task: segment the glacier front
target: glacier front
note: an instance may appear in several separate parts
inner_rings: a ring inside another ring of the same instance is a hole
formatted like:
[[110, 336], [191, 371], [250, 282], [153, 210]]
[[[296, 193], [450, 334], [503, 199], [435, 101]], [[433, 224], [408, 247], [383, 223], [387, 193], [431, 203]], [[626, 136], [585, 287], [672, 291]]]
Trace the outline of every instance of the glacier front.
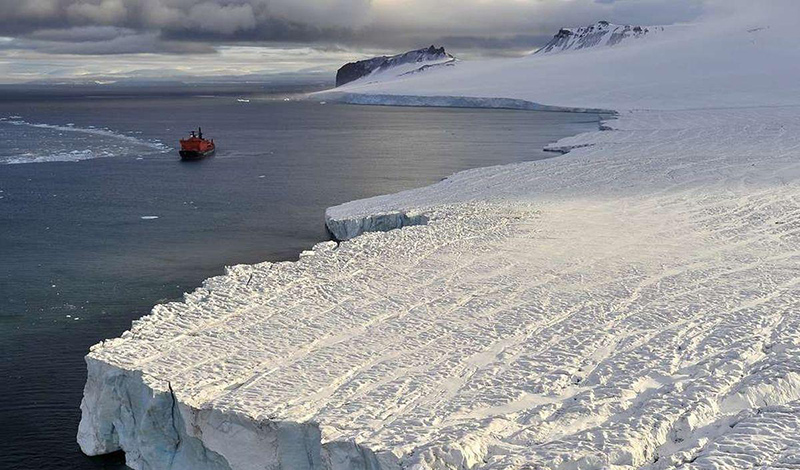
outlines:
[[796, 316], [800, 253], [800, 107], [779, 108], [629, 113], [607, 124], [614, 130], [580, 135], [557, 144], [578, 148], [556, 159], [467, 171], [424, 189], [346, 204], [332, 211], [333, 215], [416, 211], [426, 216], [427, 224], [361, 235], [343, 243], [323, 242], [296, 261], [233, 267], [177, 303], [159, 305], [121, 337], [97, 345], [91, 350], [79, 441], [88, 455], [123, 449], [132, 468], [453, 469], [566, 468], [746, 468], [746, 462], [790, 464], [800, 451], [800, 317]]
[[[521, 469], [701, 469], [794, 468], [800, 460], [800, 105], [797, 33], [781, 26], [783, 18], [748, 15], [704, 30], [704, 48], [684, 49], [685, 41], [666, 32], [607, 48], [548, 54], [499, 64], [448, 67], [383, 83], [342, 88], [368, 98], [449, 96], [442, 87], [453, 85], [451, 97], [507, 98], [551, 105], [615, 109], [621, 112], [598, 131], [561, 140], [551, 149], [570, 152], [554, 159], [464, 171], [426, 188], [344, 204], [327, 210], [326, 223], [340, 242], [321, 242], [292, 262], [234, 266], [177, 302], [157, 306], [123, 335], [91, 348], [78, 442], [90, 456], [122, 449], [133, 469], [496, 470]], [[542, 60], [561, 84], [524, 85], [525, 72], [544, 79], [531, 63]], [[675, 65], [694, 64], [658, 77], [654, 58]], [[616, 69], [632, 71], [615, 84], [606, 74]]]

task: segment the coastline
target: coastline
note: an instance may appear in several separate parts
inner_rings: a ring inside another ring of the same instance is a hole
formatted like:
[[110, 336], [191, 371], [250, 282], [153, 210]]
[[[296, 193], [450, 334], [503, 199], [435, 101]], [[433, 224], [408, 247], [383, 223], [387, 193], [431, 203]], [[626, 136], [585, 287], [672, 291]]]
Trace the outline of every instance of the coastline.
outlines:
[[[191, 400], [181, 400], [169, 381], [165, 382], [134, 367], [125, 367], [94, 355], [95, 351], [138, 337], [136, 332], [148, 322], [165, 320], [157, 317], [176, 306], [176, 302], [154, 306], [150, 314], [132, 322], [132, 327], [118, 338], [110, 338], [92, 346], [86, 357], [88, 376], [81, 405], [82, 415], [77, 438], [82, 451], [88, 455], [100, 455], [124, 450], [127, 465], [135, 469], [159, 468], [156, 463], [168, 453], [169, 468], [195, 468], [209, 465], [213, 468], [249, 468], [248, 458], [275, 462], [293, 469], [381, 470], [400, 469], [401, 461], [394, 453], [384, 450], [376, 452], [349, 439], [323, 442], [319, 423], [286, 421], [251, 417], [241, 412], [218, 411]], [[248, 288], [258, 269], [270, 271], [275, 267], [291, 267], [317, 255], [337, 249], [338, 244], [371, 232], [387, 232], [402, 228], [428, 224], [429, 220], [443, 217], [439, 207], [429, 207], [419, 211], [395, 211], [370, 214], [344, 220], [331, 217], [331, 211], [349, 204], [382, 199], [415, 192], [426, 187], [359, 200], [327, 208], [324, 222], [334, 241], [323, 241], [300, 253], [297, 261], [267, 262], [251, 265], [226, 266], [225, 274], [208, 279], [193, 292], [184, 294], [184, 304], [207, 296], [216, 284], [240, 283], [245, 275]], [[521, 101], [521, 107], [487, 105], [465, 106], [470, 108], [511, 109], [614, 115], [615, 111], [545, 106]], [[460, 171], [431, 186], [448, 183], [469, 173], [516, 165], [512, 164], [476, 168]], [[147, 398], [141, 404], [130, 400], [131, 393]], [[208, 438], [219, 431], [220, 422], [225, 430], [218, 437]], [[264, 442], [282, 443], [265, 450]], [[242, 434], [249, 435], [241, 446], [237, 440]], [[542, 150], [547, 150], [561, 140], [553, 142]], [[465, 448], [459, 451], [470, 453], [473, 449]]]
[[[720, 462], [729, 457], [720, 442], [736, 438], [736, 424], [745, 423], [779, 442], [792, 438], [769, 433], [764, 420], [787, 419], [800, 408], [800, 383], [792, 354], [797, 325], [790, 325], [792, 261], [797, 255], [797, 237], [766, 237], [753, 218], [757, 211], [775, 214], [770, 230], [790, 230], [797, 223], [792, 209], [783, 203], [797, 187], [796, 143], [788, 135], [798, 128], [798, 108], [782, 109], [666, 111], [626, 113], [604, 130], [560, 140], [552, 148], [575, 148], [562, 158], [464, 171], [432, 186], [329, 208], [326, 219], [346, 242], [318, 244], [297, 262], [236, 266], [177, 303], [158, 306], [120, 338], [95, 345], [86, 361], [109, 364], [114, 373], [91, 367], [79, 440], [88, 454], [124, 448], [133, 468], [151, 468], [153, 459], [167, 455], [191, 468], [248, 468], [256, 461], [299, 468], [358, 469], [420, 468], [513, 468], [514, 457], [530, 462], [554, 461], [554, 469], [574, 464], [638, 466], [657, 457], [661, 462]], [[377, 346], [370, 340], [392, 331], [400, 345], [417, 345], [420, 322], [438, 325], [437, 317], [415, 312], [418, 304], [448, 316], [461, 309], [448, 328], [461, 331], [432, 336], [445, 344], [430, 351], [430, 339], [400, 355], [429, 374], [391, 375], [401, 383], [418, 382], [419, 398], [445, 391], [445, 399], [419, 402], [403, 417], [383, 426], [359, 417], [387, 412], [405, 399], [386, 394], [376, 372], [396, 355]], [[753, 301], [723, 308], [708, 320], [709, 311], [650, 312], [665, 293], [680, 308], [703, 277], [713, 278], [710, 305], [725, 305], [723, 299], [752, 282], [754, 275], [770, 277]], [[524, 357], [538, 345], [571, 343], [569, 354], [545, 358]], [[729, 273], [719, 258], [748, 266], [767, 253], [771, 264]], [[588, 434], [615, 432], [624, 439], [584, 447]], [[759, 321], [772, 308], [770, 331], [744, 331], [740, 323]], [[536, 364], [533, 382], [516, 380], [514, 363]], [[202, 371], [182, 378], [176, 372], [194, 364], [214, 366], [216, 378]], [[448, 351], [448, 335], [461, 346], [439, 371], [435, 357]], [[231, 357], [213, 350], [243, 341], [257, 343]], [[487, 339], [475, 334], [471, 322], [496, 325]], [[528, 437], [536, 444], [524, 451], [518, 438], [540, 429], [546, 434]], [[414, 410], [428, 416], [446, 416], [442, 422], [417, 422]], [[281, 305], [279, 296], [296, 288], [295, 305]], [[283, 383], [304, 394], [286, 402]], [[614, 325], [608, 333], [592, 331], [599, 320]], [[300, 335], [295, 344], [273, 344], [291, 333]], [[130, 399], [130, 389], [152, 399], [138, 404]], [[734, 219], [717, 231], [718, 211]], [[715, 391], [717, 401], [695, 396], [702, 389]], [[651, 349], [650, 344], [669, 344], [667, 356]], [[413, 226], [388, 232], [359, 234], [398, 225]], [[468, 285], [482, 293], [459, 301]], [[403, 289], [391, 279], [408, 277], [412, 284]], [[560, 304], [555, 322], [542, 315]], [[249, 335], [224, 337], [225, 332], [251, 330]], [[720, 378], [703, 374], [703, 370], [725, 370]], [[473, 387], [492, 376], [490, 389]], [[526, 309], [505, 299], [530, 301]], [[767, 346], [777, 354], [751, 354]], [[310, 318], [292, 319], [304, 311], [314, 313]], [[574, 292], [573, 283], [584, 285], [585, 293]]]
[[[458, 172], [443, 179], [437, 183], [392, 194], [381, 195], [369, 198], [351, 201], [335, 206], [329, 207], [325, 212], [325, 226], [335, 241], [345, 241], [368, 232], [382, 232], [411, 226], [427, 224], [430, 217], [429, 213], [435, 206], [450, 203], [480, 200], [481, 190], [473, 190], [469, 196], [461, 196], [454, 198], [442, 197], [440, 193], [423, 201], [415, 201], [412, 207], [408, 204], [397, 205], [394, 201], [403, 201], [406, 195], [413, 200], [416, 193], [437, 192], [439, 188], [447, 188], [451, 183], [459, 184], [463, 181], [475, 178], [481, 178], [483, 174], [505, 167], [508, 169], [517, 165], [525, 165], [532, 162], [521, 163], [474, 168]], [[606, 119], [601, 118], [598, 123], [598, 131], [612, 129], [605, 123], [616, 118], [617, 112], [609, 110], [592, 110], [588, 108], [563, 108], [553, 107], [552, 111], [599, 114], [611, 116]], [[543, 151], [564, 155], [577, 148], [586, 147], [593, 145], [580, 143], [558, 145], [570, 138], [564, 138], [544, 146]], [[420, 97], [413, 106], [427, 106], [425, 97]], [[498, 109], [493, 106], [483, 106], [477, 105], [477, 109]], [[365, 104], [361, 102], [341, 101], [348, 104]], [[584, 134], [593, 134], [593, 132], [577, 134], [571, 138], [576, 138]], [[372, 103], [370, 105], [389, 106], [393, 105]]]

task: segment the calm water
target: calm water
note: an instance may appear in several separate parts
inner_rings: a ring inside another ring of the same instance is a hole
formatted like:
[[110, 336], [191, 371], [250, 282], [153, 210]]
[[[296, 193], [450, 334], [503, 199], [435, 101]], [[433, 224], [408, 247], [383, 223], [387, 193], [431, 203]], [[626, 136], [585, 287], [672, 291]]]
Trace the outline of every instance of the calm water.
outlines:
[[[123, 468], [121, 455], [89, 459], [80, 453], [75, 441], [85, 370], [83, 358], [89, 346], [105, 338], [117, 336], [154, 304], [175, 299], [232, 264], [295, 259], [299, 252], [327, 238], [323, 223], [324, 208], [341, 202], [430, 184], [460, 169], [549, 157], [540, 148], [558, 138], [597, 128], [597, 115], [492, 110], [366, 107], [252, 98], [248, 104], [231, 97], [118, 99], [108, 97], [38, 101], [0, 101], [0, 398], [0, 468], [57, 469]], [[182, 163], [177, 159], [176, 140], [198, 124], [217, 142], [217, 156], [198, 162]]]

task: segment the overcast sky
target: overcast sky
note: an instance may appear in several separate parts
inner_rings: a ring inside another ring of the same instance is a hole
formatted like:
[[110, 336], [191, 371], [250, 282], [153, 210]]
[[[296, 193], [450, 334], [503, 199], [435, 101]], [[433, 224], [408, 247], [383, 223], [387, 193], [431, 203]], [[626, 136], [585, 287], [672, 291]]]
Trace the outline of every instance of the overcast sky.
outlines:
[[330, 72], [343, 62], [382, 53], [395, 53], [432, 44], [442, 45], [458, 56], [521, 55], [546, 42], [560, 27], [585, 25], [601, 20], [627, 24], [666, 24], [690, 22], [726, 4], [725, 0], [0, 0], [0, 82], [18, 82], [44, 79], [207, 76], [301, 72]]

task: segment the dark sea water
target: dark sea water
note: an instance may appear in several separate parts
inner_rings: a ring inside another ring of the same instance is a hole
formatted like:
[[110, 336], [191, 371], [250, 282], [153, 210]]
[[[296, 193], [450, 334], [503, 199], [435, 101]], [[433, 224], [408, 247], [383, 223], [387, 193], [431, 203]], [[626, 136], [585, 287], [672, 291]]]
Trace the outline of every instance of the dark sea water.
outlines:
[[[300, 251], [328, 238], [322, 221], [325, 208], [345, 201], [427, 185], [462, 169], [551, 157], [540, 150], [552, 140], [597, 128], [596, 115], [520, 111], [369, 107], [285, 101], [279, 96], [250, 97], [247, 104], [232, 96], [182, 97], [73, 97], [61, 99], [0, 99], [0, 469], [72, 469], [123, 468], [124, 456], [83, 457], [75, 441], [85, 374], [83, 358], [91, 344], [119, 334], [157, 303], [178, 299], [210, 276], [222, 274], [224, 265], [295, 259]], [[177, 139], [198, 125], [218, 144], [217, 156], [198, 162], [180, 162], [177, 156]]]

